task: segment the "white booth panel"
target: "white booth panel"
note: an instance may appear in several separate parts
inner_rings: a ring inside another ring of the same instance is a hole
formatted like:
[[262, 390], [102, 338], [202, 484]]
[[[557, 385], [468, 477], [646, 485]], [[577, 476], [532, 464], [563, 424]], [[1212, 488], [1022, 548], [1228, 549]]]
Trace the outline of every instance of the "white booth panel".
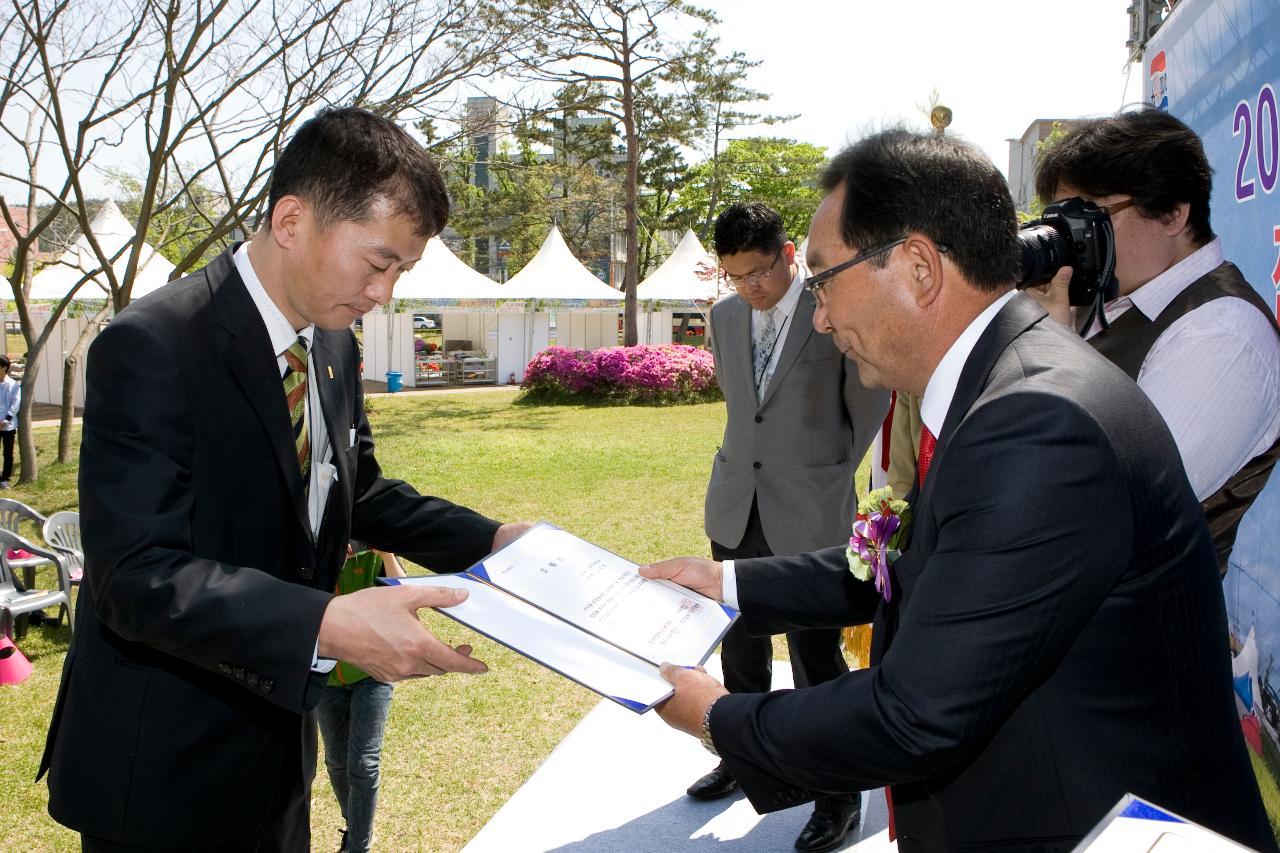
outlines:
[[528, 344], [528, 356], [526, 363], [535, 354], [550, 346], [550, 314], [545, 312], [532, 314], [532, 326]]
[[557, 314], [559, 345], [588, 350], [619, 346], [618, 325], [620, 313], [614, 312], [599, 312], [577, 311]]
[[672, 343], [673, 309], [661, 309], [650, 312], [643, 312], [638, 315], [638, 339], [640, 343], [659, 346]]
[[526, 355], [529, 347], [528, 322], [528, 315], [523, 313], [505, 313], [497, 315], [498, 335], [496, 381], [500, 384], [507, 384], [513, 374], [517, 383], [522, 382], [528, 359]]
[[364, 372], [365, 378], [381, 382], [386, 382], [386, 373], [390, 370], [401, 371], [403, 387], [413, 387], [415, 374], [414, 365], [414, 336], [412, 326], [412, 315], [408, 313], [387, 314], [378, 310], [366, 315], [362, 321], [362, 337]]
[[[57, 323], [47, 339], [39, 357], [39, 373], [36, 380], [35, 401], [60, 406], [62, 402], [65, 359], [90, 321], [88, 317], [68, 317], [64, 315]], [[72, 405], [79, 408], [84, 406], [85, 366], [89, 344], [93, 341], [91, 336], [82, 350], [77, 366]], [[96, 331], [91, 335], [96, 338]]]
[[446, 352], [454, 351], [460, 349], [492, 355], [496, 355], [499, 333], [498, 316], [495, 312], [456, 311], [442, 313], [442, 338]]

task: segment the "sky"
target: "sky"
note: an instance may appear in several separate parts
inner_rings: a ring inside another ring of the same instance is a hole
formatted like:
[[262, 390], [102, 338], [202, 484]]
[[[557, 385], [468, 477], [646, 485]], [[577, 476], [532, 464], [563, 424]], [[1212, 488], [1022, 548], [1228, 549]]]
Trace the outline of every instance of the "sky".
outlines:
[[[831, 155], [853, 139], [905, 120], [924, 129], [928, 121], [919, 106], [927, 103], [935, 90], [954, 116], [949, 132], [979, 145], [1002, 171], [1008, 171], [1008, 138], [1018, 138], [1034, 119], [1106, 114], [1142, 98], [1140, 67], [1127, 74], [1128, 0], [982, 0], [970, 3], [929, 0], [691, 0], [713, 11], [722, 19], [713, 28], [725, 53], [737, 50], [762, 63], [749, 74], [748, 86], [771, 95], [768, 101], [752, 107], [759, 112], [799, 115], [787, 124], [741, 128], [729, 136], [778, 135], [824, 146]], [[134, 172], [142, 167], [123, 152], [102, 162]], [[94, 191], [112, 192], [104, 174], [92, 173], [85, 178]], [[22, 195], [12, 184], [0, 181], [0, 190], [12, 198]], [[701, 160], [697, 152], [689, 152], [686, 159]]]
[[1008, 138], [1019, 138], [1034, 119], [1106, 114], [1142, 99], [1142, 81], [1138, 65], [1127, 75], [1128, 0], [982, 0], [976, 3], [928, 0], [700, 0], [722, 19], [714, 29], [726, 51], [738, 50], [762, 62], [749, 77], [749, 85], [772, 96], [764, 109], [777, 114], [800, 114], [790, 123], [739, 131], [739, 135], [770, 133], [825, 146], [831, 154], [854, 139], [904, 120], [925, 128], [928, 121], [916, 105], [927, 103], [935, 88], [954, 116], [949, 131], [979, 145], [1003, 172], [1008, 170]]

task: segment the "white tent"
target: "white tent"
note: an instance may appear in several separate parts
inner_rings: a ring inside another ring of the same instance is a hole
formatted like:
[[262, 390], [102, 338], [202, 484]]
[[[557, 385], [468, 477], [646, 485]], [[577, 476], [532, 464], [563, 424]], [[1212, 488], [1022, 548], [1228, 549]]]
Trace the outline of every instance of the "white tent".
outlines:
[[[42, 270], [33, 277], [29, 298], [35, 300], [62, 300], [85, 276], [90, 276], [76, 293], [75, 300], [103, 300], [109, 298], [109, 286], [101, 265], [86, 236], [82, 233], [54, 264]], [[108, 200], [90, 223], [90, 230], [107, 256], [116, 258], [113, 267], [118, 281], [123, 282], [129, 258], [128, 243], [134, 238], [135, 228], [123, 215], [113, 201]], [[138, 268], [131, 291], [131, 298], [138, 298], [166, 284], [175, 266], [145, 242], [141, 249]]]
[[[713, 301], [717, 296], [716, 260], [704, 248], [692, 229], [686, 232], [675, 249], [662, 265], [643, 281], [637, 288], [637, 298], [643, 301]], [[702, 270], [707, 274], [705, 278], [698, 276]]]
[[687, 328], [690, 319], [700, 316], [703, 323], [706, 319], [706, 305], [727, 292], [728, 286], [720, 276], [716, 259], [706, 251], [692, 230], [687, 230], [676, 248], [663, 264], [639, 285], [636, 296], [646, 305], [646, 311], [638, 316], [639, 336], [642, 343], [662, 345], [671, 343], [678, 331]]
[[500, 288], [502, 299], [534, 299], [548, 301], [571, 300], [624, 300], [624, 294], [606, 284], [595, 276], [572, 254], [557, 227], [553, 226], [538, 253], [524, 268]]
[[[495, 336], [499, 342], [498, 377], [518, 382], [522, 380], [525, 367], [534, 354], [548, 346], [551, 340], [551, 315], [554, 310], [557, 330], [555, 337], [558, 344], [587, 350], [618, 345], [619, 305], [625, 295], [599, 280], [572, 254], [558, 229], [554, 225], [536, 256], [500, 289], [502, 298], [527, 300], [523, 314], [498, 314], [498, 328]], [[609, 308], [549, 307], [558, 303], [586, 301], [609, 302]]]
[[428, 242], [422, 257], [412, 270], [402, 274], [395, 287], [394, 295], [396, 299], [424, 300], [460, 300], [505, 298], [502, 288], [489, 278], [473, 269], [457, 257], [439, 237], [434, 237]]
[[[440, 238], [435, 237], [428, 241], [422, 257], [411, 270], [401, 275], [394, 288], [394, 303], [437, 303], [427, 310], [441, 313], [443, 342], [466, 340], [465, 349], [478, 367], [487, 371], [496, 361], [500, 350], [497, 329], [496, 300], [502, 296], [499, 285], [461, 261]], [[396, 312], [394, 304], [384, 312], [371, 312], [363, 321], [363, 354], [366, 377], [381, 380], [388, 370], [402, 373], [404, 387], [417, 387], [420, 362], [440, 364], [440, 358], [420, 359], [415, 347], [415, 338], [409, 314]], [[458, 302], [482, 303], [481, 307], [461, 307]], [[426, 384], [438, 384], [428, 380], [428, 373], [422, 372]], [[459, 371], [459, 376], [471, 375], [475, 372]]]

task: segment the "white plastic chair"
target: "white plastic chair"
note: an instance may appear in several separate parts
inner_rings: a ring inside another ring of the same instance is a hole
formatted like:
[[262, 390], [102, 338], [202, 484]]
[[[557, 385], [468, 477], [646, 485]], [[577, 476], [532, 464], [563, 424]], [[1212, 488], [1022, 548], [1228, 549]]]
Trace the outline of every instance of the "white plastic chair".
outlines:
[[[47, 521], [45, 516], [22, 502], [8, 498], [0, 498], [0, 527], [21, 537], [20, 522], [31, 521], [38, 529], [42, 529]], [[21, 571], [24, 584], [29, 588], [35, 585], [35, 569], [53, 561], [37, 555], [24, 546], [19, 546], [33, 555], [9, 559], [10, 568], [14, 571]]]
[[79, 584], [83, 578], [84, 558], [79, 513], [75, 511], [60, 511], [54, 513], [44, 522], [42, 534], [46, 542], [62, 556], [71, 584]]
[[[64, 565], [58, 555], [30, 543], [8, 530], [0, 529], [0, 632], [13, 639], [16, 617], [25, 614], [59, 605], [59, 621], [63, 612], [67, 614], [68, 624], [72, 626], [72, 616], [68, 576]], [[20, 547], [44, 557], [58, 567], [61, 590], [17, 589], [7, 555], [9, 549]]]

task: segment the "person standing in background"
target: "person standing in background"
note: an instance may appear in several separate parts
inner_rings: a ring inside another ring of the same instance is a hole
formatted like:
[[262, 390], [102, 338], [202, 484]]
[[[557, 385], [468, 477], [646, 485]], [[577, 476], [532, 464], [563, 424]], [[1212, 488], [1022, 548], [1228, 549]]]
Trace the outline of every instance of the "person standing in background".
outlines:
[[0, 355], [0, 419], [0, 450], [3, 456], [3, 468], [0, 472], [0, 489], [9, 489], [13, 468], [16, 426], [21, 397], [21, 385], [9, 375], [11, 364], [10, 359], [5, 355]]
[[1116, 296], [1085, 329], [1073, 320], [1066, 298], [1071, 268], [1061, 270], [1047, 289], [1031, 291], [1058, 320], [1074, 325], [1095, 349], [1129, 375], [1155, 404], [1172, 432], [1194, 493], [1203, 506], [1224, 576], [1241, 519], [1265, 485], [1280, 455], [1280, 330], [1270, 307], [1229, 260], [1209, 221], [1213, 172], [1197, 134], [1179, 119], [1161, 110], [1146, 107], [1068, 124], [1063, 136], [1039, 155], [1036, 172], [1036, 192], [1046, 204], [1077, 197], [1107, 209], [1114, 231]]
[[[346, 826], [342, 831], [341, 853], [366, 853], [372, 845], [374, 817], [380, 785], [380, 759], [393, 688], [391, 684], [377, 680], [353, 664], [338, 660], [317, 705], [318, 724], [325, 748], [326, 768]], [[389, 577], [406, 577], [395, 555], [353, 544], [339, 577], [336, 593], [341, 595], [372, 587], [380, 574]]]

